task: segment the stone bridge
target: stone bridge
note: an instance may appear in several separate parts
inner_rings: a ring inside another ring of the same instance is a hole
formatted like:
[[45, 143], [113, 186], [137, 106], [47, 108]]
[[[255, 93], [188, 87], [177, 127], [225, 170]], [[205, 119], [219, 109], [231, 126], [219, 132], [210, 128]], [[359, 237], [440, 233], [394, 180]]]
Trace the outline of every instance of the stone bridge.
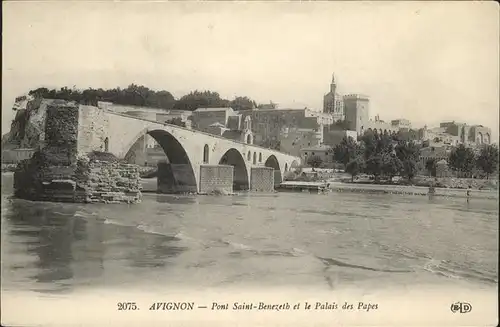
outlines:
[[173, 125], [148, 120], [89, 106], [80, 106], [79, 110], [78, 143], [78, 153], [89, 152], [97, 150], [109, 152], [122, 160], [145, 144], [145, 135], [149, 135], [157, 141], [164, 151], [169, 161], [158, 164], [158, 189], [166, 193], [187, 192], [200, 192], [215, 185], [206, 185], [220, 183], [224, 184], [224, 176], [231, 175], [233, 190], [259, 190], [259, 184], [265, 183], [266, 179], [274, 180], [274, 185], [280, 184], [285, 173], [300, 165], [301, 159], [278, 151], [240, 142], [214, 135]]

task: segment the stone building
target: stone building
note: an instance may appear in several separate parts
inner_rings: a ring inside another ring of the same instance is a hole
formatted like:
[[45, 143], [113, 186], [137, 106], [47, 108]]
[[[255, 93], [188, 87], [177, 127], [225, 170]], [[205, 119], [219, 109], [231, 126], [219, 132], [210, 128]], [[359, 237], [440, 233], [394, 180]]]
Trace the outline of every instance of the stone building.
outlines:
[[214, 135], [222, 136], [222, 137], [249, 144], [254, 144], [254, 135], [252, 131], [252, 118], [249, 116], [244, 116], [238, 112], [236, 112], [231, 108], [199, 108], [193, 112], [191, 118], [194, 129]]
[[418, 130], [418, 135], [420, 140], [429, 142], [447, 144], [456, 146], [456, 145], [461, 144], [473, 146], [487, 144], [491, 144], [491, 129], [482, 125], [468, 125], [465, 123], [461, 123], [453, 121], [451, 122], [442, 122], [439, 127], [431, 128], [427, 128], [427, 126]]
[[[253, 134], [255, 135], [254, 143], [260, 146], [278, 148], [282, 151], [291, 151], [287, 146], [281, 150], [280, 143], [282, 139], [287, 139], [292, 140], [289, 144], [293, 143], [293, 140], [298, 137], [311, 139], [311, 143], [316, 137], [317, 133], [322, 133], [323, 125], [329, 125], [333, 123], [333, 116], [306, 108], [302, 109], [263, 109], [245, 110], [239, 111], [244, 118], [251, 117]], [[286, 136], [281, 136], [284, 131]], [[297, 149], [292, 151], [298, 151]]]
[[412, 126], [411, 127], [411, 122], [407, 119], [397, 119], [395, 120], [391, 120], [391, 125], [394, 127], [399, 129], [400, 130], [410, 130]]
[[451, 152], [451, 146], [447, 145], [443, 145], [439, 146], [427, 146], [420, 149], [420, 159], [419, 166], [421, 173], [426, 171], [425, 165], [428, 160], [433, 159], [436, 163], [443, 160], [444, 160], [446, 163]]
[[323, 128], [315, 129], [305, 129], [286, 127], [281, 129], [281, 133], [279, 138], [280, 144], [280, 150], [286, 153], [297, 156], [301, 156], [301, 149], [310, 147], [319, 146], [323, 141]]
[[238, 115], [232, 108], [199, 108], [193, 111], [192, 118], [192, 128], [204, 132], [211, 133], [212, 129], [209, 127], [217, 123], [223, 126], [227, 126], [229, 117]]
[[344, 105], [345, 119], [347, 123], [348, 129], [356, 131], [358, 135], [362, 135], [366, 129], [367, 131], [367, 126], [369, 123], [369, 99], [367, 96], [359, 94], [352, 94], [344, 96]]
[[341, 142], [344, 138], [348, 138], [351, 137], [356, 143], [357, 139], [357, 135], [358, 136], [356, 131], [333, 129], [330, 129], [327, 127], [324, 128], [323, 139], [323, 145], [329, 146], [330, 147], [334, 147]]
[[332, 80], [330, 86], [330, 91], [324, 96], [323, 107], [323, 113], [332, 115], [333, 119], [336, 121], [340, 120], [344, 120], [344, 101], [342, 96], [337, 91], [337, 86], [335, 76], [336, 75], [332, 74]]
[[236, 116], [232, 116], [228, 124], [227, 130], [222, 133], [222, 137], [230, 139], [249, 144], [253, 144], [253, 139], [254, 137], [252, 131], [252, 124], [251, 117], [247, 116], [244, 120], [242, 125], [241, 120], [241, 115]]
[[[374, 120], [369, 120], [365, 123], [364, 130], [372, 131], [377, 130], [377, 133], [380, 134], [398, 132], [401, 128], [397, 125], [393, 125], [392, 123], [388, 123], [380, 119], [381, 118], [377, 115], [376, 115]], [[406, 127], [404, 129], [408, 130]]]
[[160, 122], [167, 123], [173, 120], [177, 119], [184, 123], [184, 125], [185, 123], [187, 128], [191, 127], [191, 121], [190, 117], [191, 117], [193, 113], [192, 111], [182, 110], [165, 110], [164, 112], [158, 113], [156, 115], [156, 120]]
[[331, 148], [331, 147], [324, 145], [316, 145], [318, 146], [311, 147], [307, 147], [300, 150], [300, 156], [302, 160], [305, 164], [308, 164], [308, 159], [311, 157], [316, 156], [320, 158], [324, 164], [328, 165], [329, 164], [333, 162], [333, 152]]

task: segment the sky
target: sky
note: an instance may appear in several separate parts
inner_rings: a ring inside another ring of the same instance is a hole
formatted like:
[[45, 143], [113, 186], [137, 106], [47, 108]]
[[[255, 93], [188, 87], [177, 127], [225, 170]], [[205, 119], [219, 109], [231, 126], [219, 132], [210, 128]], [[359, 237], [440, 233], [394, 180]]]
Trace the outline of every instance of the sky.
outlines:
[[488, 126], [492, 129], [494, 138], [498, 141], [499, 117], [499, 5], [493, 2], [224, 2], [21, 2], [3, 2], [2, 105], [2, 134], [7, 132], [14, 114], [11, 110], [15, 97], [41, 86], [50, 87], [104, 88], [125, 87], [131, 83], [140, 84], [156, 90], [168, 90], [177, 98], [194, 89], [218, 91], [226, 99], [242, 94], [262, 103], [277, 102], [281, 108], [308, 108], [322, 110], [323, 96], [328, 90], [334, 72], [340, 93], [361, 93], [370, 96], [370, 117], [377, 115], [384, 120], [407, 118], [417, 127], [438, 125], [442, 121], [457, 121]]

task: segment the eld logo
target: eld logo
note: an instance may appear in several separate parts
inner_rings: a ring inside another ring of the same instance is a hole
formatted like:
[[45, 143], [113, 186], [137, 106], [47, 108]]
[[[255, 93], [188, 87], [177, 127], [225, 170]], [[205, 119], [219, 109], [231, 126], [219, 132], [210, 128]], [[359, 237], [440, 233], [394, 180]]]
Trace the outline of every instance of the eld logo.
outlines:
[[456, 302], [451, 305], [451, 311], [454, 313], [466, 313], [471, 312], [472, 308], [472, 307], [469, 303], [461, 302]]

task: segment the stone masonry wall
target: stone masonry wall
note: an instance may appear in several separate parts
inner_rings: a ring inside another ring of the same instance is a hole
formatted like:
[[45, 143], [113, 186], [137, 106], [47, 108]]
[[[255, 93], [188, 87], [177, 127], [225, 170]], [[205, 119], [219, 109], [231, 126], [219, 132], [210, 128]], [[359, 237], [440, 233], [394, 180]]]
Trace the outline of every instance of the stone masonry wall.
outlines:
[[95, 161], [89, 161], [85, 156], [79, 160], [75, 176], [78, 191], [83, 191], [86, 203], [138, 203], [142, 201], [141, 185], [139, 167], [134, 165], [115, 162]]
[[86, 157], [79, 157], [75, 165], [65, 166], [52, 166], [48, 160], [45, 153], [39, 151], [34, 154], [33, 158], [20, 163], [14, 175], [14, 193], [16, 197], [37, 201], [71, 202], [78, 203], [139, 203], [142, 197], [138, 166], [113, 162], [91, 161]]
[[43, 150], [47, 164], [58, 166], [68, 166], [76, 164], [77, 156], [78, 130], [79, 109], [78, 106], [68, 102], [61, 104], [52, 104], [48, 105], [47, 110], [45, 128], [45, 146]]
[[274, 169], [269, 167], [251, 167], [251, 175], [250, 190], [260, 192], [274, 192]]
[[216, 193], [225, 194], [229, 194], [233, 193], [233, 173], [234, 167], [229, 165], [200, 165], [200, 194], [211, 194]]
[[58, 102], [48, 105], [45, 126], [45, 146], [34, 153], [32, 158], [20, 162], [14, 174], [14, 194], [18, 197], [35, 201], [119, 203], [121, 202], [132, 203], [140, 202], [141, 198], [139, 170], [137, 166], [133, 165], [122, 164], [115, 161], [106, 161], [90, 160], [87, 153], [78, 156], [78, 145], [79, 107], [71, 102]]
[[108, 133], [109, 127], [109, 118], [105, 111], [96, 107], [81, 105], [78, 123], [78, 153], [88, 153], [94, 151], [109, 151], [106, 147], [106, 138], [109, 146], [109, 137]]

